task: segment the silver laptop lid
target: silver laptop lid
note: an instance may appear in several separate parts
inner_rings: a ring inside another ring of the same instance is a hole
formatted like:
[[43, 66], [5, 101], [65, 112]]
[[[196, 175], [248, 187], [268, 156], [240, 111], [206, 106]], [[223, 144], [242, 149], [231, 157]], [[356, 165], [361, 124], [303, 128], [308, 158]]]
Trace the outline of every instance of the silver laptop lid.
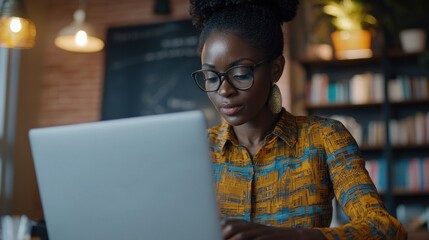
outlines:
[[35, 166], [48, 232], [50, 239], [72, 240], [81, 239], [130, 239], [191, 240], [195, 239], [217, 240], [221, 239], [220, 223], [215, 198], [214, 184], [208, 152], [206, 126], [204, 116], [200, 111], [184, 112], [65, 126], [34, 129], [29, 132]]

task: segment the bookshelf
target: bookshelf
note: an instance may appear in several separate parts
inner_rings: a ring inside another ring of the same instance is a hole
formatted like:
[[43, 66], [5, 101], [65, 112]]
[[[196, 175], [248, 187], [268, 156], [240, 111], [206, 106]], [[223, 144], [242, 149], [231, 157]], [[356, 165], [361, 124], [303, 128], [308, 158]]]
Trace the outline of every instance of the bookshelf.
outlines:
[[[377, 187], [389, 212], [403, 221], [409, 221], [403, 215], [404, 209], [410, 208], [409, 212], [415, 211], [426, 212], [426, 221], [429, 221], [429, 66], [420, 66], [420, 60], [422, 53], [404, 53], [398, 50], [387, 51], [384, 55], [376, 55], [370, 58], [346, 60], [315, 60], [303, 59], [299, 62], [304, 68], [307, 80], [306, 97], [306, 110], [308, 114], [317, 115], [334, 118], [342, 122], [356, 139], [367, 162], [367, 168]], [[420, 233], [416, 235], [429, 237], [427, 222]], [[411, 225], [406, 222], [407, 227], [414, 233]], [[420, 210], [414, 209], [420, 206]]]

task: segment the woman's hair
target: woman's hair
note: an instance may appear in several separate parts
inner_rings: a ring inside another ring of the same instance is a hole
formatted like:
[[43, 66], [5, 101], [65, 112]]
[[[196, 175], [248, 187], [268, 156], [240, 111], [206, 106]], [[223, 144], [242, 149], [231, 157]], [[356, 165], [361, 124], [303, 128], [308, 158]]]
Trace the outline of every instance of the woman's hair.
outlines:
[[282, 55], [284, 43], [283, 40], [283, 33], [281, 27], [282, 23], [292, 20], [296, 14], [299, 0], [190, 0], [190, 12], [194, 25], [201, 30], [199, 49], [201, 51], [203, 46], [209, 35], [213, 32], [231, 32], [244, 39], [255, 49], [264, 51], [268, 56], [273, 57]]

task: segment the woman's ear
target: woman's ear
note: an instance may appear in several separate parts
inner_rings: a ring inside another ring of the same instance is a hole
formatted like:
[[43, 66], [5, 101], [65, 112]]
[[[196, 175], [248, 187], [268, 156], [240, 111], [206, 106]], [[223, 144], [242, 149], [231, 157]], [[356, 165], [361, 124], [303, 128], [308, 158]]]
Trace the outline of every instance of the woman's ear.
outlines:
[[273, 60], [272, 65], [272, 70], [273, 78], [274, 82], [277, 82], [280, 78], [283, 72], [284, 67], [285, 63], [285, 59], [283, 55], [280, 56]]

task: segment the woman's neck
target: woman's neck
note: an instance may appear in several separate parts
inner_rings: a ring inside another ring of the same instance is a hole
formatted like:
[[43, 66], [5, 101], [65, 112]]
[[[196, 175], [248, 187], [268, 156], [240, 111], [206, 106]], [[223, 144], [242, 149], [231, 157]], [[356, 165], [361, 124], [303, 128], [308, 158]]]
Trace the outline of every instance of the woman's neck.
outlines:
[[238, 140], [239, 144], [247, 148], [252, 157], [263, 144], [264, 146], [266, 136], [268, 136], [274, 129], [280, 114], [276, 114], [271, 112], [269, 114], [265, 114], [263, 118], [256, 119], [252, 121], [238, 126], [234, 126], [233, 129]]

